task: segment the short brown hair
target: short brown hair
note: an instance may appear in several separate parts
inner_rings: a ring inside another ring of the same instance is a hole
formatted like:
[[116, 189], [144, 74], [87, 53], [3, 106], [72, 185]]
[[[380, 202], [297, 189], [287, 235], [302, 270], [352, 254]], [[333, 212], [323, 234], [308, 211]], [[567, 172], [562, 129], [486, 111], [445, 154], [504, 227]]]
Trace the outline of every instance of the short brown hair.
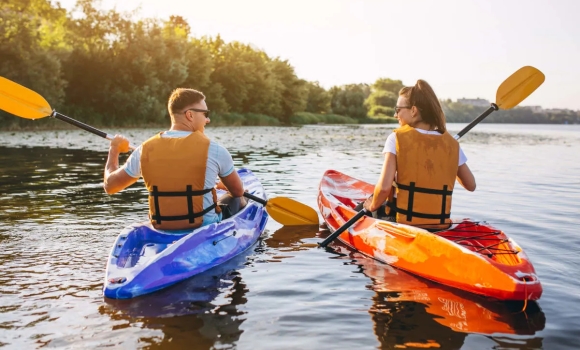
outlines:
[[204, 93], [193, 89], [185, 88], [176, 88], [171, 94], [168, 101], [168, 110], [171, 115], [177, 114], [182, 112], [186, 107], [199, 102], [205, 99]]
[[446, 124], [445, 115], [438, 99], [430, 85], [425, 80], [417, 80], [415, 86], [411, 87], [404, 87], [400, 90], [399, 95], [405, 97], [409, 102], [411, 106], [416, 106], [420, 111], [422, 120], [427, 123], [432, 127], [435, 126], [442, 135], [446, 130]]

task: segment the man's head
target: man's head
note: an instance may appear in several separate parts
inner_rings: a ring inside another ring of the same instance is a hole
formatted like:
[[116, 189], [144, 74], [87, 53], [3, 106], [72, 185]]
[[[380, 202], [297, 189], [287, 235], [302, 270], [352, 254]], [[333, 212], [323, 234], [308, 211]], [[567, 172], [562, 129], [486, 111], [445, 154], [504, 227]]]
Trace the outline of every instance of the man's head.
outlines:
[[168, 110], [173, 124], [180, 124], [192, 129], [194, 131], [204, 131], [205, 127], [210, 121], [209, 114], [203, 93], [194, 89], [178, 88], [173, 91], [170, 96], [168, 102]]

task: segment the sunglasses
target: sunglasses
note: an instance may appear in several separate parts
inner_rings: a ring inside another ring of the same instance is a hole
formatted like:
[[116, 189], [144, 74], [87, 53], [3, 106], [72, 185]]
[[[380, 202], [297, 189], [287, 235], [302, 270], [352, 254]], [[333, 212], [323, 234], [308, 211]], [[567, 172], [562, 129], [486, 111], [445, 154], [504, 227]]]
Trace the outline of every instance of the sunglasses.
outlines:
[[410, 109], [413, 107], [411, 106], [395, 106], [395, 114], [398, 114], [399, 113], [401, 109]]
[[210, 110], [199, 109], [195, 108], [191, 108], [186, 110], [185, 111], [181, 113], [183, 113], [185, 114], [186, 112], [191, 110], [192, 111], [199, 112], [204, 114], [205, 118], [209, 118], [210, 114]]

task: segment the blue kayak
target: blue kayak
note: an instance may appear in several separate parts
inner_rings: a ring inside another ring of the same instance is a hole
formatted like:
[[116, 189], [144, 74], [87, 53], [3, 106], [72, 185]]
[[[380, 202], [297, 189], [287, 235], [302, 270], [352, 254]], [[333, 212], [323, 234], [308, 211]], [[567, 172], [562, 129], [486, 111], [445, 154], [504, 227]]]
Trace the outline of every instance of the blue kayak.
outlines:
[[[104, 293], [106, 298], [126, 299], [153, 292], [174, 284], [230, 260], [250, 247], [257, 241], [264, 229], [269, 216], [263, 205], [248, 199], [248, 204], [234, 216], [225, 220], [193, 230], [183, 231], [163, 231], [153, 228], [149, 222], [134, 224], [127, 227], [119, 234], [110, 253], [105, 274]], [[247, 192], [267, 201], [265, 192], [260, 182], [250, 170], [242, 169], [238, 171]], [[218, 190], [218, 196], [225, 192]]]

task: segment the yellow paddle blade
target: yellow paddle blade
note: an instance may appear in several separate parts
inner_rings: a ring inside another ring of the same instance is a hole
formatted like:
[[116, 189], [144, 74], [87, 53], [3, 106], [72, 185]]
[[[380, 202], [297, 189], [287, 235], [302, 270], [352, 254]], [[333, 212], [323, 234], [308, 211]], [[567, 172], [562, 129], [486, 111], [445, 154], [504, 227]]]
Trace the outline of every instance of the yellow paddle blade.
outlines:
[[52, 112], [52, 110], [48, 102], [39, 94], [23, 86], [0, 76], [0, 109], [20, 117], [28, 119], [37, 119], [50, 116]]
[[309, 225], [318, 224], [319, 220], [317, 212], [313, 209], [306, 205], [286, 197], [278, 197], [267, 200], [266, 209], [269, 215], [276, 221], [284, 225], [292, 226], [299, 225]]
[[498, 89], [496, 95], [496, 103], [500, 109], [509, 109], [515, 107], [533, 92], [544, 82], [545, 78], [544, 74], [537, 69], [531, 66], [524, 66], [514, 73], [503, 82]]

